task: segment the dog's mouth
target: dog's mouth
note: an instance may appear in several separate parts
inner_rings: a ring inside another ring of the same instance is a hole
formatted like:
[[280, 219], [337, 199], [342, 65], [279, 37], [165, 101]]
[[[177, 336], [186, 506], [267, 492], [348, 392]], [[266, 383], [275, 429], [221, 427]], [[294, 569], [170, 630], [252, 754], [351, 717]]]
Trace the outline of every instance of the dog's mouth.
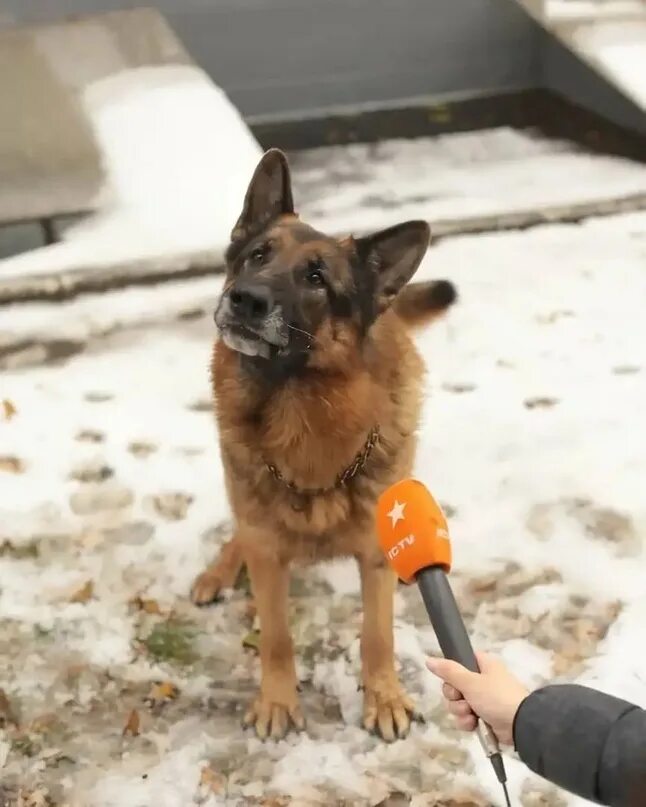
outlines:
[[298, 339], [293, 338], [292, 333], [299, 330], [288, 324], [281, 305], [276, 305], [263, 317], [242, 317], [232, 309], [229, 297], [226, 295], [221, 298], [213, 318], [223, 341], [231, 350], [248, 357], [259, 357], [266, 360], [282, 359], [299, 350]]
[[228, 324], [218, 325], [224, 343], [231, 349], [246, 356], [270, 359], [274, 353], [280, 349], [279, 346], [266, 339], [264, 336], [258, 333], [247, 326], [236, 323], [226, 323]]

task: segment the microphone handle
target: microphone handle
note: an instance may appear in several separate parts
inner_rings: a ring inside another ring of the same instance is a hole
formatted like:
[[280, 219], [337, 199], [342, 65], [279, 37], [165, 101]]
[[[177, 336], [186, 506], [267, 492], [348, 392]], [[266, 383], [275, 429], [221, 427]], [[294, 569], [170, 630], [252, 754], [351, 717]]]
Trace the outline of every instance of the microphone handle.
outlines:
[[416, 579], [427, 611], [443, 654], [447, 658], [457, 662], [472, 672], [479, 673], [480, 669], [446, 574], [440, 566], [431, 566], [423, 569], [417, 574]]
[[[431, 566], [423, 569], [417, 574], [416, 578], [425, 606], [444, 656], [459, 663], [472, 672], [479, 673], [480, 669], [446, 574], [440, 566]], [[491, 760], [499, 780], [503, 783], [505, 775], [497, 739], [491, 728], [483, 721], [478, 719], [477, 733], [484, 752]]]

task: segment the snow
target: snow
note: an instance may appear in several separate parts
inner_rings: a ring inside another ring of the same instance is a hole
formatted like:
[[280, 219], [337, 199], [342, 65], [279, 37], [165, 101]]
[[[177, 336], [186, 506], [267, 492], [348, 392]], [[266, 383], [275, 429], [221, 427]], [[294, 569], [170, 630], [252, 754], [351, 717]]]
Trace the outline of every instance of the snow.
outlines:
[[[193, 258], [219, 265], [249, 180], [261, 150], [225, 95], [197, 69], [173, 67], [128, 71], [89, 88], [85, 103], [106, 157], [110, 188], [104, 211], [67, 231], [64, 242], [6, 259], [0, 265], [4, 277], [79, 270], [154, 260], [170, 267], [188, 264]], [[295, 192], [303, 218], [328, 233], [342, 234], [389, 226], [407, 218], [423, 218], [435, 222], [620, 198], [646, 192], [646, 167], [619, 157], [587, 155], [569, 143], [542, 139], [531, 133], [504, 128], [440, 136], [317, 149], [296, 155], [291, 162]]]
[[643, 4], [638, 0], [544, 0], [543, 11], [545, 18], [551, 22], [572, 21], [593, 18], [599, 20], [606, 18], [629, 17], [639, 17], [643, 12]]
[[[213, 330], [210, 314], [221, 280], [205, 279], [83, 297], [63, 305], [16, 305], [2, 314], [7, 333], [78, 338], [80, 351], [66, 360], [2, 370], [0, 397], [14, 403], [17, 413], [0, 421], [0, 454], [23, 460], [24, 473], [0, 472], [0, 540], [11, 544], [0, 556], [0, 637], [6, 661], [0, 684], [27, 720], [54, 709], [68, 732], [57, 740], [73, 758], [68, 776], [9, 751], [2, 774], [61, 788], [70, 805], [234, 805], [293, 791], [302, 804], [375, 804], [397, 790], [419, 807], [451, 793], [473, 792], [472, 802], [501, 804], [500, 790], [475, 739], [457, 735], [441, 701], [438, 682], [424, 669], [424, 658], [438, 647], [414, 587], [397, 591], [395, 638], [402, 678], [428, 721], [388, 748], [359, 729], [358, 632], [361, 611], [356, 570], [351, 563], [335, 563], [295, 574], [294, 626], [309, 733], [267, 746], [243, 734], [238, 719], [257, 682], [257, 660], [240, 646], [249, 626], [241, 591], [209, 609], [196, 609], [186, 601], [191, 581], [227, 537], [229, 516], [209, 399], [208, 366]], [[499, 654], [532, 687], [553, 679], [579, 680], [646, 705], [646, 661], [641, 648], [646, 607], [646, 507], [643, 496], [646, 456], [639, 429], [646, 408], [645, 319], [646, 212], [524, 231], [446, 239], [429, 251], [418, 277], [450, 277], [460, 288], [461, 302], [448, 319], [416, 336], [430, 370], [415, 472], [451, 510], [455, 591], [477, 647]], [[555, 155], [536, 141], [532, 158], [522, 142], [522, 159], [501, 160], [478, 209], [491, 209], [496, 187], [514, 188], [519, 204], [523, 181], [541, 167], [583, 164], [597, 191], [644, 187], [641, 167], [584, 155]], [[149, 597], [196, 632], [197, 660], [190, 666], [140, 654], [142, 636], [165, 617], [138, 613], [131, 601]], [[479, 171], [475, 139], [436, 143], [438, 161], [455, 180]], [[540, 791], [549, 805], [582, 803], [554, 793], [511, 757], [507, 764], [515, 804]], [[156, 710], [144, 705], [150, 683], [170, 679], [181, 689], [177, 700]], [[154, 503], [167, 492], [185, 495], [185, 513], [170, 521]], [[199, 779], [206, 763], [227, 780], [228, 795], [204, 792]], [[133, 707], [143, 715], [141, 737], [121, 738], [126, 716]], [[417, 181], [413, 174], [390, 175], [386, 158], [379, 181], [397, 181], [402, 198]], [[363, 146], [332, 154], [341, 166], [370, 161]], [[111, 468], [112, 478], [99, 483], [77, 481], [79, 469]], [[381, 227], [381, 211], [364, 206], [352, 226]], [[78, 496], [105, 496], [106, 509], [78, 508]], [[515, 137], [500, 132], [489, 143], [512, 155]], [[68, 600], [89, 579], [95, 592], [87, 603]], [[336, 208], [324, 198], [328, 219], [342, 216], [348, 196]], [[83, 668], [78, 689], [67, 683], [68, 667]], [[416, 146], [393, 144], [407, 152], [412, 166]], [[98, 443], [78, 438], [82, 432], [99, 434]], [[195, 318], [177, 318], [193, 308]]]
[[641, 18], [583, 24], [575, 28], [567, 37], [575, 49], [643, 110], [646, 110], [646, 16], [642, 11]]
[[395, 140], [313, 150], [297, 157], [294, 165], [295, 197], [304, 201], [300, 206], [303, 217], [327, 232], [344, 233], [388, 226], [408, 218], [424, 218], [431, 222], [452, 221], [471, 216], [489, 215], [619, 197], [646, 191], [646, 167], [618, 157], [590, 155], [565, 142], [547, 140], [525, 132], [501, 128], [411, 140]]
[[262, 151], [235, 108], [202, 70], [192, 66], [143, 67], [124, 71], [89, 85], [83, 94], [83, 103], [105, 162], [108, 180], [100, 213], [66, 231], [63, 242], [17, 256], [3, 262], [3, 275], [23, 275], [109, 265], [126, 261], [186, 256], [208, 250], [223, 249], [241, 208], [246, 187]]

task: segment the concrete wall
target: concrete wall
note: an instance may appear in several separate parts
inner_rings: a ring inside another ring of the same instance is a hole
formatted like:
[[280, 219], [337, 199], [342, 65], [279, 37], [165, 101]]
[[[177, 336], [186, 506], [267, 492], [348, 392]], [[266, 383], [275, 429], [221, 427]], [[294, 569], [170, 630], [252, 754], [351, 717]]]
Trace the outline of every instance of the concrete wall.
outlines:
[[[228, 93], [245, 115], [277, 115], [333, 106], [447, 93], [513, 89], [535, 85], [539, 72], [539, 31], [525, 13], [510, 0], [158, 0], [146, 3], [161, 10], [194, 57]], [[138, 3], [116, 0], [3, 0], [0, 22], [48, 22], [72, 15], [134, 7]]]
[[543, 85], [632, 129], [646, 131], [644, 116], [535, 24], [513, 0], [147, 0], [0, 0], [0, 25], [56, 21], [69, 16], [149, 5], [163, 12], [192, 55], [228, 93], [245, 116], [303, 114], [311, 110], [368, 102], [383, 102], [449, 93], [509, 90]]

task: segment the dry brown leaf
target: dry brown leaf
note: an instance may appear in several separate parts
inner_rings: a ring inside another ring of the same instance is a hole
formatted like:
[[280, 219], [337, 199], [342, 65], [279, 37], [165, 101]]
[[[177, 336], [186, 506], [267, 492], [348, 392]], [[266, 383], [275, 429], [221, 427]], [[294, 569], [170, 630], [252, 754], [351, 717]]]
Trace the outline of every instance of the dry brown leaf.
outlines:
[[157, 615], [164, 615], [157, 601], [153, 599], [142, 599], [141, 597], [137, 597], [133, 600], [133, 604], [140, 610], [145, 612], [145, 613]]
[[147, 702], [152, 706], [172, 700], [177, 698], [179, 694], [179, 690], [177, 686], [171, 682], [166, 681], [155, 683], [152, 687], [146, 699]]
[[252, 649], [258, 652], [260, 647], [260, 631], [256, 630], [251, 630], [242, 640], [242, 646], [248, 649]]
[[55, 713], [44, 713], [34, 718], [29, 725], [29, 732], [35, 734], [46, 735], [55, 729], [59, 724], [59, 719]]
[[69, 602], [72, 603], [78, 603], [85, 604], [92, 598], [94, 591], [94, 584], [92, 580], [89, 580], [71, 596]]
[[26, 467], [24, 461], [17, 457], [12, 455], [2, 455], [0, 458], [0, 471], [4, 471], [9, 473], [18, 474], [23, 473]]
[[202, 768], [200, 779], [200, 786], [212, 793], [218, 795], [224, 793], [226, 785], [226, 777], [215, 771], [208, 765]]
[[122, 734], [124, 737], [129, 736], [135, 737], [140, 735], [140, 717], [138, 712], [136, 709], [132, 709], [125, 724]]
[[35, 790], [29, 790], [22, 788], [19, 792], [16, 807], [47, 807], [52, 803], [49, 798], [49, 794], [47, 790], [39, 787]]
[[18, 726], [18, 722], [8, 697], [7, 696], [3, 689], [0, 689], [0, 727], [4, 727], [8, 725]]
[[4, 419], [8, 421], [12, 419], [17, 413], [17, 409], [11, 400], [7, 399], [2, 399], [2, 407]]

